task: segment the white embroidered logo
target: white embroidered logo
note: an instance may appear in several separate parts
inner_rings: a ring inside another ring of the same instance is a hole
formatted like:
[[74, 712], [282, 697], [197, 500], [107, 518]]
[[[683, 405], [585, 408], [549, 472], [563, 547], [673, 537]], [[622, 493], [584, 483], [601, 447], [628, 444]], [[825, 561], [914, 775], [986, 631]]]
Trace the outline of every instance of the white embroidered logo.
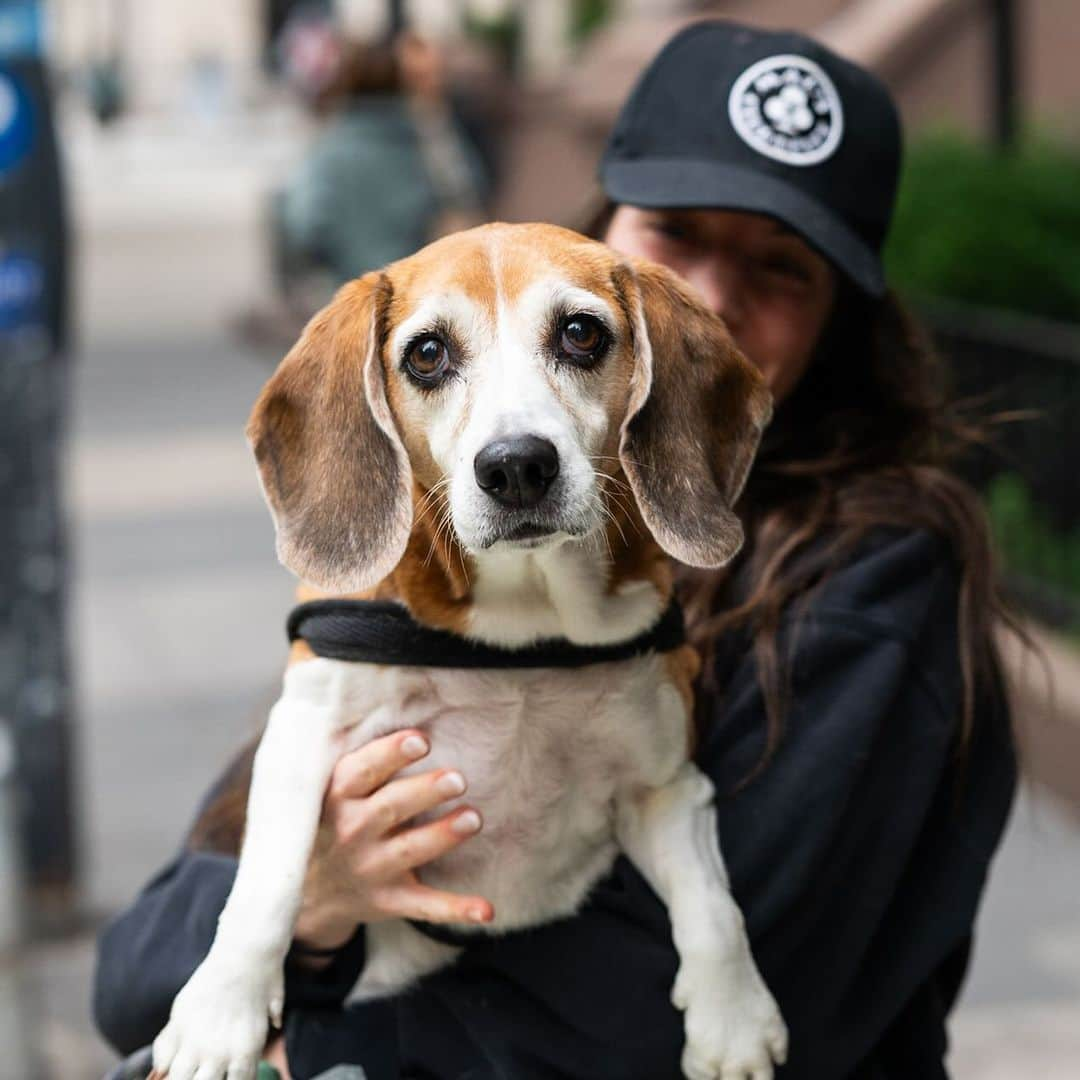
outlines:
[[807, 58], [795, 55], [776, 55], [755, 63], [737, 78], [730, 93], [728, 105], [729, 117], [736, 132], [755, 151], [790, 165], [807, 166], [822, 162], [833, 154], [840, 142], [843, 131], [843, 113], [839, 96], [831, 80], [821, 67]]

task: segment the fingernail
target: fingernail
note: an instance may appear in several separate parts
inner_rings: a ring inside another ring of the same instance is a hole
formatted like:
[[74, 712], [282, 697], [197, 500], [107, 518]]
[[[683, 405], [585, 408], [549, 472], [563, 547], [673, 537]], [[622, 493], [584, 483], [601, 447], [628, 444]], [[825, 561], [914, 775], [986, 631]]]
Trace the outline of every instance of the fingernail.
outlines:
[[473, 922], [483, 923], [488, 921], [488, 914], [486, 909], [481, 907], [469, 909], [469, 917]]
[[460, 772], [453, 771], [446, 774], [439, 778], [435, 785], [437, 793], [443, 796], [457, 796], [462, 794], [466, 788], [466, 783], [464, 778]]
[[401, 747], [404, 754], [411, 759], [418, 759], [428, 752], [428, 744], [426, 740], [418, 735], [410, 735], [402, 742]]
[[475, 810], [469, 809], [459, 815], [454, 821], [452, 825], [453, 831], [460, 834], [469, 834], [474, 833], [480, 829], [481, 825], [481, 820], [479, 815]]

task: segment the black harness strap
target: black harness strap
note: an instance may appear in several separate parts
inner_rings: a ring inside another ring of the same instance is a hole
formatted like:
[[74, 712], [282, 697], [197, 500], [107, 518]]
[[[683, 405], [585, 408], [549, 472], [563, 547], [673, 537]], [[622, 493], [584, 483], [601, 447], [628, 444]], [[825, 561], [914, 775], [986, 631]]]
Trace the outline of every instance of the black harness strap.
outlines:
[[394, 602], [330, 599], [307, 602], [294, 608], [287, 619], [289, 641], [303, 639], [318, 656], [340, 660], [395, 665], [459, 668], [505, 669], [522, 668], [574, 668], [629, 659], [652, 651], [671, 652], [686, 642], [682, 610], [674, 600], [654, 626], [630, 641], [609, 645], [577, 645], [564, 638], [547, 639], [525, 647], [509, 648], [485, 644], [445, 630], [427, 627], [417, 622], [403, 605]]

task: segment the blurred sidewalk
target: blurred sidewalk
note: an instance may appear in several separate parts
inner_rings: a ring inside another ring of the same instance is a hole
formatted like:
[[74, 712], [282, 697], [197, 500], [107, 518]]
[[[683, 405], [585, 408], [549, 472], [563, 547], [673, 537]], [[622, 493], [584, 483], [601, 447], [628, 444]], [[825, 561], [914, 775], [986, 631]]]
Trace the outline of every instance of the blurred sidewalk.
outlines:
[[[267, 288], [259, 200], [297, 147], [296, 130], [271, 126], [213, 136], [140, 131], [103, 145], [97, 133], [74, 133], [69, 152], [73, 201], [80, 219], [78, 283], [82, 330], [69, 455], [75, 558], [73, 629], [80, 697], [79, 767], [87, 906], [101, 915], [120, 908], [177, 847], [201, 793], [229, 755], [255, 727], [279, 680], [285, 652], [283, 619], [291, 600], [291, 579], [275, 564], [272, 529], [242, 435], [247, 413], [274, 357], [259, 357], [230, 343], [222, 322]], [[961, 1080], [1064, 1080], [1080, 1074], [1080, 828], [1058, 805], [1044, 797], [1024, 800], [996, 866], [982, 917], [974, 969], [954, 1025], [954, 1075]], [[93, 1030], [88, 1010], [92, 936], [37, 947], [26, 960], [16, 1002], [36, 1027], [48, 1080], [94, 1080], [112, 1058]], [[28, 1080], [5, 1072], [0, 1061], [0, 1080]]]
[[102, 130], [80, 111], [60, 114], [61, 142], [68, 173], [70, 202], [77, 229], [79, 270], [76, 298], [82, 342], [87, 346], [166, 337], [187, 343], [199, 335], [221, 338], [224, 320], [267, 288], [267, 263], [260, 229], [268, 194], [280, 186], [303, 153], [309, 130], [300, 115], [286, 108], [277, 108], [211, 126], [192, 124], [185, 128], [150, 117], [126, 119], [122, 128]]
[[[150, 128], [104, 133], [71, 122], [65, 144], [77, 245], [78, 354], [75, 359], [68, 485], [74, 556], [72, 629], [79, 700], [78, 762], [86, 908], [95, 916], [118, 910], [175, 850], [202, 794], [219, 768], [260, 723], [260, 711], [273, 699], [285, 658], [284, 622], [293, 581], [275, 562], [273, 532], [243, 435], [248, 411], [277, 357], [256, 355], [230, 341], [225, 322], [266, 292], [267, 276], [260, 223], [263, 198], [296, 154], [300, 136], [287, 124], [182, 133]], [[15, 1001], [36, 1029], [45, 1077], [66, 1080], [98, 1078], [112, 1058], [88, 1018], [93, 935], [36, 948]], [[0, 1061], [0, 1080], [28, 1080], [8, 1073]]]

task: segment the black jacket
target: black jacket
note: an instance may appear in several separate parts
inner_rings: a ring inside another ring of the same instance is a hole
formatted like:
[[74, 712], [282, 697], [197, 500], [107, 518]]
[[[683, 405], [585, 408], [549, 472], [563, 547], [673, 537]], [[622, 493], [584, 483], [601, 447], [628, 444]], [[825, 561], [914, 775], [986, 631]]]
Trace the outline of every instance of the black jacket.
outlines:
[[[880, 533], [817, 591], [796, 626], [784, 633], [792, 660], [793, 694], [780, 747], [768, 767], [743, 787], [764, 748], [764, 711], [752, 656], [740, 641], [725, 642], [716, 659], [723, 695], [697, 760], [717, 785], [720, 837], [735, 896], [745, 914], [755, 956], [791, 1030], [791, 1053], [783, 1080], [928, 1080], [945, 1076], [946, 1020], [965, 972], [979, 897], [1012, 800], [1016, 766], [1003, 702], [982, 701], [973, 740], [959, 769], [956, 740], [961, 684], [957, 647], [957, 575], [943, 544], [924, 533]], [[289, 1061], [299, 1080], [341, 1061], [361, 1062], [370, 1077], [661, 1080], [678, 1078], [683, 1034], [680, 1014], [668, 1002], [677, 963], [665, 909], [631, 865], [622, 858], [576, 918], [472, 946], [458, 962], [393, 1004], [340, 1007], [364, 963], [362, 931], [323, 973], [288, 967], [286, 1036]], [[235, 872], [234, 859], [187, 851], [161, 872], [101, 936], [95, 992], [96, 1021], [107, 1038], [123, 1052], [151, 1041], [165, 1021], [172, 998], [207, 950]]]

